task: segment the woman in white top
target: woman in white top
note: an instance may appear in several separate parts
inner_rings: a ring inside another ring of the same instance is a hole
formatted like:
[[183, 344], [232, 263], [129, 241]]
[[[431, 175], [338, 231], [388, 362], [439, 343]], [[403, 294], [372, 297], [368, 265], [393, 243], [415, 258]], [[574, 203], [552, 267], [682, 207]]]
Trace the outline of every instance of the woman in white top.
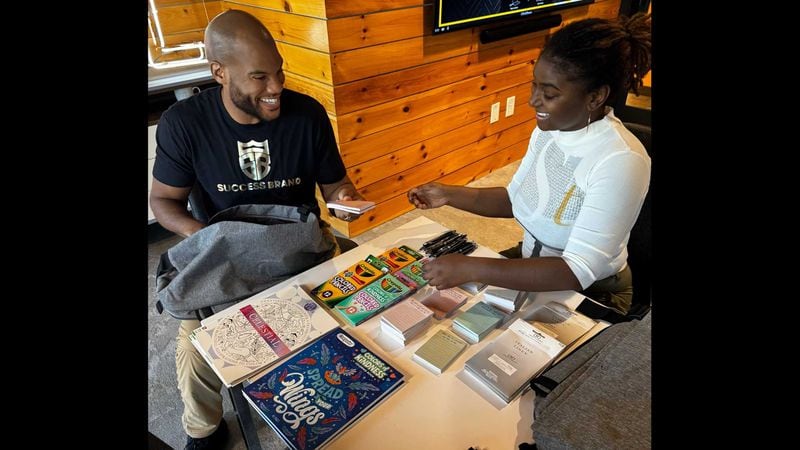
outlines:
[[473, 281], [524, 291], [574, 290], [591, 293], [590, 297], [626, 313], [630, 307], [632, 295], [632, 275], [626, 263], [628, 239], [648, 189], [650, 177], [650, 159], [642, 144], [614, 115], [610, 104], [641, 85], [641, 79], [650, 70], [651, 52], [650, 15], [640, 14], [614, 21], [593, 18], [571, 23], [552, 35], [535, 64], [530, 104], [536, 111], [537, 125], [531, 136], [527, 152], [508, 187], [476, 188], [429, 183], [409, 190], [408, 198], [417, 208], [426, 209], [447, 205], [487, 217], [515, 217], [525, 230], [520, 259], [501, 260], [452, 254], [442, 256], [424, 264], [424, 276], [434, 287], [445, 288]]

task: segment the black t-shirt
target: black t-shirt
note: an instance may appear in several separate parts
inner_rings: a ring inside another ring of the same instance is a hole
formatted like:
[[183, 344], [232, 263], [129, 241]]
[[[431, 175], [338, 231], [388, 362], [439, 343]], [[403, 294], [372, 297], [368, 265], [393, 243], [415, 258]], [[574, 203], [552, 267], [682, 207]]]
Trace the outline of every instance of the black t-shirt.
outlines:
[[316, 183], [329, 184], [341, 180], [346, 173], [327, 114], [321, 104], [309, 96], [284, 88], [281, 95], [281, 113], [277, 119], [244, 126], [234, 121], [224, 108], [221, 97], [221, 87], [205, 90], [196, 95], [172, 105], [162, 116], [158, 124], [156, 137], [157, 145], [153, 176], [162, 183], [176, 187], [192, 187], [196, 180], [202, 189], [202, 195], [209, 217], [226, 208], [242, 204], [316, 205], [315, 188]]

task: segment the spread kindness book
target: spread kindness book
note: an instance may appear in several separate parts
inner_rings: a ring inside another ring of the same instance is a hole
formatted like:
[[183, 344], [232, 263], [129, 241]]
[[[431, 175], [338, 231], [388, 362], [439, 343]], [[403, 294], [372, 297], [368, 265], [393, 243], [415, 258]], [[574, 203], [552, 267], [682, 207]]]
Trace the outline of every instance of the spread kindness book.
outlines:
[[398, 388], [404, 382], [404, 375], [345, 331], [337, 328], [295, 354], [244, 388], [245, 398], [292, 450], [303, 450], [321, 447], [332, 440]]

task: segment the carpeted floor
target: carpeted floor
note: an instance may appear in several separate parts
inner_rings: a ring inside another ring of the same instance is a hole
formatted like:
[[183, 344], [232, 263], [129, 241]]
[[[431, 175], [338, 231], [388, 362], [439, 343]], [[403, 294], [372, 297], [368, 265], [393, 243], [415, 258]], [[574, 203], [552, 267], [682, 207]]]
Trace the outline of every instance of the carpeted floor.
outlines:
[[[155, 308], [155, 271], [161, 254], [181, 240], [178, 236], [172, 236], [149, 245], [148, 276], [149, 289], [148, 344], [149, 365], [148, 370], [148, 428], [151, 433], [174, 449], [182, 449], [186, 438], [181, 425], [182, 404], [175, 380], [175, 338], [179, 322], [165, 313], [159, 315]], [[425, 216], [449, 228], [468, 235], [470, 239], [495, 251], [503, 250], [516, 244], [522, 238], [522, 229], [514, 219], [488, 219], [448, 207], [443, 207], [426, 211], [414, 210], [351, 239], [361, 244], [420, 216]], [[469, 184], [476, 187], [503, 186], [507, 185], [520, 163], [515, 162]], [[224, 417], [232, 433], [227, 448], [239, 450], [245, 447], [231, 402], [226, 391], [224, 398]], [[263, 449], [285, 449], [284, 445], [255, 414], [254, 419], [259, 422], [258, 433]]]

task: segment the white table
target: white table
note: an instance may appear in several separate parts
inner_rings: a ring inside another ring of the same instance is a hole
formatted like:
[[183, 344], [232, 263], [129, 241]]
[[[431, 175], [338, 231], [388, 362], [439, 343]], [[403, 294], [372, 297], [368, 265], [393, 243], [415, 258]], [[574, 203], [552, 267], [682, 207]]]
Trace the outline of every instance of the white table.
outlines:
[[[484, 388], [485, 398], [465, 383], [464, 363], [489, 342], [498, 336], [512, 319], [499, 329], [494, 330], [478, 344], [471, 345], [440, 375], [433, 374], [412, 360], [413, 353], [437, 331], [451, 326], [452, 318], [436, 321], [423, 333], [417, 336], [404, 347], [380, 335], [380, 312], [357, 327], [342, 326], [406, 375], [405, 385], [341, 435], [326, 448], [351, 450], [364, 449], [467, 449], [472, 446], [484, 449], [516, 449], [519, 443], [532, 441], [533, 391], [529, 390], [506, 406]], [[370, 254], [377, 255], [392, 247], [405, 245], [418, 250], [425, 241], [446, 231], [445, 227], [424, 217], [420, 217], [392, 231], [365, 243], [354, 249], [270, 288], [267, 292], [277, 291], [288, 285], [297, 283], [309, 290]], [[530, 301], [537, 304], [555, 300], [575, 308], [584, 297], [573, 290], [533, 294]], [[472, 255], [501, 258], [498, 254], [480, 245]], [[464, 311], [480, 300], [482, 293], [472, 297], [460, 310]]]

